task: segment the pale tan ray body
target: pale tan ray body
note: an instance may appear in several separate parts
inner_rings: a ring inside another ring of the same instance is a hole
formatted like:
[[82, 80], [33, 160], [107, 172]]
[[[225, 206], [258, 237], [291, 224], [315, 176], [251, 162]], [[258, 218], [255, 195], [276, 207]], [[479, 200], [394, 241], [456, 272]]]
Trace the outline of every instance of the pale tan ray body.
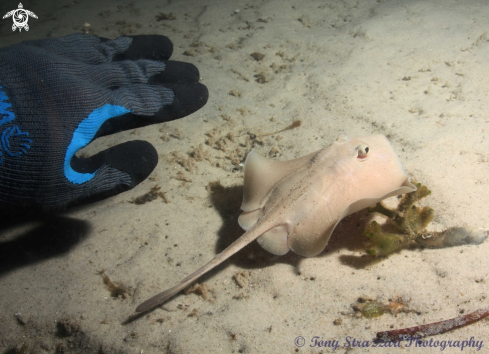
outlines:
[[261, 246], [272, 253], [279, 255], [287, 253], [289, 249], [302, 256], [310, 257], [319, 254], [327, 244], [332, 233], [337, 224], [342, 218], [388, 197], [413, 191], [417, 188], [410, 183], [394, 151], [385, 136], [377, 135], [354, 139], [342, 135], [332, 144], [316, 152], [298, 159], [283, 162], [266, 159], [252, 150], [245, 161], [243, 211], [238, 221], [247, 232], [207, 264], [187, 277], [179, 284], [149, 299], [137, 307], [136, 312], [146, 311], [162, 303], [257, 238]]

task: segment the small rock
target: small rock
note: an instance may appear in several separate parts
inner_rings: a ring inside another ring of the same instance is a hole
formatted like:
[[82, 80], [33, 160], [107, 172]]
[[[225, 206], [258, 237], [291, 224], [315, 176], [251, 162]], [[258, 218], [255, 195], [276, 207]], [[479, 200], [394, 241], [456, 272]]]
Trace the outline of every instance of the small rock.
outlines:
[[339, 318], [335, 320], [334, 320], [333, 324], [336, 325], [340, 325], [342, 324], [342, 320], [343, 319]]
[[24, 325], [26, 324], [26, 320], [24, 316], [19, 312], [15, 313], [14, 315], [19, 323], [19, 324]]
[[258, 52], [254, 52], [249, 55], [256, 61], [262, 61], [265, 56], [264, 54]]

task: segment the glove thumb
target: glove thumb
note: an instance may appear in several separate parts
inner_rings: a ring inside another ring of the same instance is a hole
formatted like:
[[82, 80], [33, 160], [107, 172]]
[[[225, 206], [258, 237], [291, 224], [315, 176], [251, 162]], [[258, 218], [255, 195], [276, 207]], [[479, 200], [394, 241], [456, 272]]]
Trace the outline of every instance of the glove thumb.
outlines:
[[87, 185], [83, 195], [71, 202], [70, 206], [94, 202], [110, 197], [133, 188], [148, 177], [158, 163], [158, 155], [156, 150], [149, 142], [138, 140], [123, 143], [107, 149], [87, 158], [81, 158], [73, 157], [70, 164], [74, 171], [81, 174], [91, 174], [95, 173], [95, 178]]

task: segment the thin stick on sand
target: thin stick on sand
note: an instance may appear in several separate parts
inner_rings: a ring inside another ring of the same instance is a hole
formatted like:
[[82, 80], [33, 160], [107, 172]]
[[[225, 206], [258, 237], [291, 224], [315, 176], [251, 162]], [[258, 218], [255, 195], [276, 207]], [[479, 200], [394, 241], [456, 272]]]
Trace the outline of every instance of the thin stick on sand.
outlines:
[[380, 332], [376, 333], [377, 341], [382, 342], [407, 340], [440, 334], [458, 328], [471, 324], [484, 318], [489, 316], [489, 307], [487, 308], [483, 308], [471, 313], [454, 318], [446, 320], [423, 325], [400, 329]]

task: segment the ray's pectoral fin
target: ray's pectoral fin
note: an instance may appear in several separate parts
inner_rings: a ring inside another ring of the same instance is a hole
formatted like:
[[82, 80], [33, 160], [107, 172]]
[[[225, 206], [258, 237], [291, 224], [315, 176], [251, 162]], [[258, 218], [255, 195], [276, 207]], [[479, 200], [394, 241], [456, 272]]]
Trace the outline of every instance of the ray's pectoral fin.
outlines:
[[293, 231], [297, 233], [290, 236], [290, 249], [295, 253], [301, 256], [306, 257], [313, 257], [317, 255], [323, 251], [328, 243], [331, 235], [336, 225], [337, 224], [333, 224], [322, 232], [318, 233], [312, 232], [306, 224], [303, 228], [298, 227]]
[[259, 209], [266, 203], [265, 197], [275, 184], [285, 176], [289, 175], [293, 171], [302, 166], [316, 154], [314, 153], [310, 154], [303, 157], [288, 161], [281, 161], [271, 160], [258, 154], [256, 151], [252, 150], [248, 155], [245, 162], [244, 173], [243, 202], [241, 208], [243, 211], [247, 212]]
[[414, 185], [406, 179], [400, 187], [395, 189], [384, 195], [374, 198], [365, 198], [358, 200], [350, 205], [343, 213], [339, 220], [358, 211], [368, 207], [374, 205], [382, 200], [386, 199], [390, 197], [402, 194], [413, 192], [417, 190], [416, 186]]
[[289, 251], [288, 238], [288, 234], [287, 229], [285, 225], [279, 225], [274, 227], [261, 235], [261, 236], [257, 238], [257, 241], [263, 249], [275, 255], [285, 255]]

